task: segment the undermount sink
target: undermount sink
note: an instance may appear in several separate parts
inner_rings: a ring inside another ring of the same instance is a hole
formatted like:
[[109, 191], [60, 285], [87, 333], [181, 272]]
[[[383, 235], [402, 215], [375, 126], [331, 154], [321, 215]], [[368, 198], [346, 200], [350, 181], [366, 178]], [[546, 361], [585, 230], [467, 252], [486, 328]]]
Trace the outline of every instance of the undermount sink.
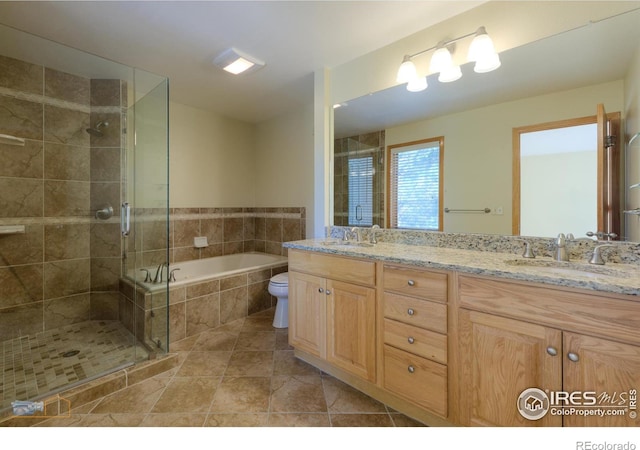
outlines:
[[336, 240], [332, 241], [324, 241], [320, 243], [323, 245], [328, 245], [348, 247], [372, 247], [375, 245], [367, 242], [365, 242], [343, 241], [339, 240]]
[[505, 263], [512, 266], [531, 267], [544, 272], [560, 275], [576, 275], [597, 277], [606, 276], [622, 278], [629, 278], [638, 275], [632, 272], [606, 266], [567, 261], [544, 260], [530, 259], [514, 259], [510, 260], [505, 260]]

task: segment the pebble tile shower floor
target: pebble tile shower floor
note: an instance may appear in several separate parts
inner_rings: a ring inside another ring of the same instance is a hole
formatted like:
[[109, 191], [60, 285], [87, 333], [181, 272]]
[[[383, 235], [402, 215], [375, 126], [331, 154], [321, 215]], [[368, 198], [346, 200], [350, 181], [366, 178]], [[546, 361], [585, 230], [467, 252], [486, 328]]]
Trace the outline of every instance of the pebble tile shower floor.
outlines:
[[142, 361], [148, 359], [148, 353], [141, 345], [134, 345], [134, 338], [119, 321], [87, 321], [47, 331], [2, 342], [2, 353], [0, 361], [0, 410], [10, 407], [12, 401], [33, 399], [78, 382], [92, 378], [107, 371], [134, 361]]
[[173, 427], [241, 427], [256, 426], [295, 427], [373, 427], [422, 426], [422, 424], [394, 410], [345, 384], [333, 377], [294, 357], [293, 350], [288, 344], [287, 329], [272, 328], [273, 313], [272, 309], [187, 338], [170, 345], [170, 352], [178, 355], [181, 363], [175, 368], [105, 396], [74, 409], [72, 404], [70, 417], [49, 419], [33, 425], [39, 426], [132, 427], [168, 426]]

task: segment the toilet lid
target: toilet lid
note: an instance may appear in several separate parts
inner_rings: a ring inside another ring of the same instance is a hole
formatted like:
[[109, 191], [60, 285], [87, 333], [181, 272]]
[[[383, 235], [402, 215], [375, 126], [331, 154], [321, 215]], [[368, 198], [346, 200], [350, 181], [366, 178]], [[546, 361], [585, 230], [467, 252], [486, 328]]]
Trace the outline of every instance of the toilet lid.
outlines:
[[281, 273], [276, 275], [271, 278], [270, 283], [274, 285], [288, 285], [288, 272], [284, 272], [286, 273]]

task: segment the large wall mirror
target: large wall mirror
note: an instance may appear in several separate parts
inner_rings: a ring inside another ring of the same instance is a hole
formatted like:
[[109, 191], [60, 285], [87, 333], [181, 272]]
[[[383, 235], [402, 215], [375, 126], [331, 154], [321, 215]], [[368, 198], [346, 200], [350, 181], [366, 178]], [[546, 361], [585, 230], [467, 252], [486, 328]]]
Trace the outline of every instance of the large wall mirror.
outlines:
[[[515, 48], [501, 53], [502, 66], [497, 70], [482, 74], [474, 73], [471, 63], [462, 65], [463, 78], [451, 83], [439, 83], [436, 75], [428, 75], [429, 88], [421, 92], [408, 92], [403, 84], [346, 102], [334, 111], [334, 178], [333, 183], [334, 225], [365, 225], [376, 223], [383, 227], [387, 226], [387, 147], [442, 136], [446, 147], [442, 170], [442, 191], [443, 231], [510, 235], [518, 232], [513, 225], [513, 179], [512, 174], [513, 130], [544, 123], [595, 115], [597, 104], [603, 104], [608, 113], [625, 112], [625, 78], [640, 49], [640, 8], [632, 11]], [[565, 229], [566, 225], [554, 224], [554, 214], [549, 212], [545, 219], [550, 234], [572, 233], [577, 237], [584, 236], [588, 229]], [[372, 197], [366, 223], [352, 222], [351, 218], [361, 218], [363, 192]], [[619, 139], [621, 173], [624, 173], [625, 138], [623, 131]], [[357, 193], [360, 207], [350, 212], [349, 189]], [[596, 199], [583, 203], [594, 210], [584, 213], [597, 223]], [[349, 161], [370, 156], [370, 164], [365, 167]], [[570, 163], [557, 162], [568, 173], [576, 169]], [[545, 183], [547, 175], [543, 169], [537, 175], [541, 184]], [[624, 175], [619, 180], [620, 197], [624, 196]], [[593, 172], [593, 191], [597, 190], [597, 174]], [[370, 175], [370, 181], [365, 183], [366, 174]], [[620, 238], [626, 240], [623, 228]], [[352, 173], [358, 178], [349, 180]]]

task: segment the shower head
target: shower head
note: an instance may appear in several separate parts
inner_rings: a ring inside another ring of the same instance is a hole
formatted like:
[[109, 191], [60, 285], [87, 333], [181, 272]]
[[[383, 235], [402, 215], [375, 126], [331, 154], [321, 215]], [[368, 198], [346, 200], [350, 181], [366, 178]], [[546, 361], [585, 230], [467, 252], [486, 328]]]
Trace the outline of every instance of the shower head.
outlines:
[[94, 128], [88, 128], [87, 127], [86, 132], [93, 136], [100, 137], [104, 135], [102, 131], [100, 131], [101, 128], [109, 126], [109, 122], [105, 121], [101, 121], [96, 124]]

